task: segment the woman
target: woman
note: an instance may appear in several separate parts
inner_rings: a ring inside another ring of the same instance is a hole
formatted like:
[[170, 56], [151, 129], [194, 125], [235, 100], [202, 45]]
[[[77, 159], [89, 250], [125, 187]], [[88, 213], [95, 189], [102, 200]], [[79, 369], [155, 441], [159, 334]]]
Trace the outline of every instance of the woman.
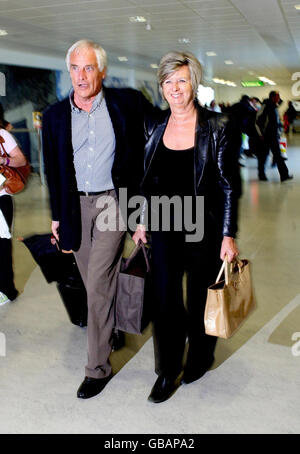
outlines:
[[[162, 114], [162, 118], [150, 119], [146, 125], [147, 139], [145, 150], [145, 173], [141, 185], [142, 192], [148, 201], [149, 207], [153, 195], [180, 196], [183, 201], [192, 198], [193, 202], [193, 216], [196, 209], [196, 196], [204, 196], [204, 235], [202, 239], [187, 241], [187, 229], [177, 230], [178, 212], [171, 214], [171, 231], [165, 231], [163, 222], [159, 222], [159, 231], [152, 231], [152, 251], [154, 287], [155, 291], [153, 321], [153, 332], [155, 355], [155, 370], [158, 376], [148, 399], [156, 403], [164, 401], [172, 395], [176, 388], [177, 379], [182, 370], [182, 366], [186, 340], [188, 338], [189, 346], [181, 383], [190, 383], [200, 378], [211, 366], [214, 360], [214, 351], [217, 338], [205, 334], [204, 323], [204, 311], [208, 286], [214, 283], [220, 266], [226, 255], [230, 262], [238, 255], [238, 250], [235, 242], [239, 177], [237, 141], [232, 125], [224, 115], [204, 109], [195, 101], [197, 88], [201, 78], [201, 65], [192, 54], [180, 52], [170, 52], [162, 58], [158, 71], [159, 85], [164, 98], [169, 104], [170, 109]], [[146, 227], [143, 223], [143, 214], [133, 238], [136, 244], [140, 240], [146, 242]], [[187, 272], [187, 309], [183, 302], [182, 278], [185, 271]], [[157, 213], [157, 209], [151, 216], [151, 224]], [[187, 221], [187, 209], [182, 220]]]
[[[12, 244], [10, 232], [13, 219], [13, 203], [12, 198], [5, 190], [5, 181], [0, 186], [0, 255], [1, 259], [0, 274], [0, 305], [2, 305], [13, 300], [17, 297], [18, 293], [15, 287], [14, 283], [12, 263]], [[0, 165], [7, 165], [15, 167], [19, 167], [26, 164], [25, 158], [12, 135], [8, 131], [4, 129], [4, 125], [0, 122]], [[3, 145], [10, 158], [5, 157], [1, 145]]]

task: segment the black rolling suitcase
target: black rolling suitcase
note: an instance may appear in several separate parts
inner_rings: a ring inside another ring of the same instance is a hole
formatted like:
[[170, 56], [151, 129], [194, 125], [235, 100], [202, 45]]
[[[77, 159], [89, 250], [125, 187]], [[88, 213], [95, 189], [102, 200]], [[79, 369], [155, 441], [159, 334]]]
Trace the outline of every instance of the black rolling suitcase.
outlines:
[[83, 327], [87, 326], [87, 296], [85, 287], [82, 280], [76, 263], [73, 254], [66, 254], [72, 256], [69, 258], [70, 262], [68, 265], [68, 272], [66, 276], [62, 279], [57, 282], [57, 288], [61, 297], [71, 322], [76, 325]]
[[85, 288], [82, 280], [73, 254], [65, 254], [58, 250], [51, 233], [45, 234], [37, 234], [21, 239], [31, 253], [34, 259], [39, 266], [44, 276], [48, 283], [57, 282], [57, 287], [62, 300], [71, 322], [76, 325], [83, 327], [87, 325], [87, 297]]

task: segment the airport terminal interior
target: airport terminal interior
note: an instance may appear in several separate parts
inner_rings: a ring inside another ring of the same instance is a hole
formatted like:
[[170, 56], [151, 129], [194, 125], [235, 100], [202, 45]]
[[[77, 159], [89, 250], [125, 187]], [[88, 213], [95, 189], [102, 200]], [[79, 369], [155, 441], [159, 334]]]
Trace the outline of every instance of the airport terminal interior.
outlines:
[[[32, 125], [32, 112], [67, 95], [70, 82], [64, 64], [65, 51], [76, 40], [85, 37], [96, 40], [108, 51], [111, 68], [108, 74], [108, 86], [133, 86], [148, 94], [154, 103], [162, 102], [157, 89], [155, 66], [164, 53], [175, 48], [194, 52], [204, 66], [204, 85], [213, 87], [216, 102], [234, 104], [244, 94], [264, 100], [271, 90], [278, 90], [283, 101], [279, 109], [281, 122], [289, 100], [300, 101], [300, 89], [295, 86], [300, 75], [300, 5], [288, 0], [255, 0], [250, 2], [239, 0], [186, 1], [182, 0], [136, 0], [88, 1], [66, 0], [63, 5], [57, 0], [0, 1], [1, 28], [8, 28], [0, 39], [0, 73], [13, 75], [6, 83], [6, 93], [1, 92], [0, 102], [5, 106], [6, 119], [14, 125], [12, 132], [31, 157], [33, 171], [25, 189], [14, 197], [13, 253], [15, 284], [20, 293], [17, 299], [0, 307], [0, 434], [298, 434], [300, 425], [299, 389], [300, 385], [300, 281], [299, 271], [300, 249], [300, 109], [293, 128], [282, 134], [287, 167], [294, 178], [281, 184], [277, 168], [273, 166], [271, 152], [266, 163], [267, 181], [258, 181], [256, 157], [244, 151], [239, 159], [242, 183], [237, 240], [241, 257], [251, 261], [257, 307], [237, 332], [229, 339], [218, 339], [213, 367], [200, 379], [188, 385], [181, 385], [170, 399], [158, 405], [146, 400], [155, 380], [153, 343], [150, 324], [141, 335], [125, 334], [125, 347], [112, 353], [110, 358], [114, 375], [101, 394], [88, 400], [77, 399], [76, 392], [83, 378], [86, 361], [87, 328], [72, 324], [54, 282], [49, 284], [21, 239], [33, 234], [50, 232], [51, 218], [47, 185], [44, 177], [39, 128]], [[128, 234], [123, 255], [128, 256], [135, 245]], [[25, 85], [30, 79], [43, 87]], [[14, 91], [23, 104], [15, 105]], [[22, 82], [17, 77], [19, 66], [24, 77]], [[24, 83], [22, 90], [8, 84]], [[39, 93], [44, 102], [36, 102]], [[98, 22], [101, 31], [94, 31]]]

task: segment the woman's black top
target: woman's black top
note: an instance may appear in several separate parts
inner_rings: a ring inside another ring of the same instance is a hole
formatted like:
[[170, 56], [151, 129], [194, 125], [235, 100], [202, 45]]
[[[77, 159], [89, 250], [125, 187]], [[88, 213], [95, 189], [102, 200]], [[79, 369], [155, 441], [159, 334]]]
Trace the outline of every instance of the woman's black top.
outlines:
[[151, 168], [150, 182], [151, 192], [152, 195], [167, 195], [169, 198], [175, 195], [182, 196], [190, 196], [195, 195], [194, 182], [194, 147], [183, 150], [174, 150], [167, 148], [161, 140], [157, 150]]
[[[194, 170], [194, 147], [183, 150], [174, 150], [167, 148], [161, 140], [152, 163], [149, 178], [150, 187], [149, 188], [149, 194], [160, 197], [166, 196], [170, 199], [178, 195], [182, 201], [170, 201], [170, 212], [167, 207], [168, 203], [159, 206], [157, 210], [151, 204], [151, 211], [149, 214], [151, 221], [151, 227], [158, 225], [160, 230], [181, 231], [185, 231], [185, 223], [187, 215], [192, 222], [195, 215], [195, 205]], [[185, 207], [187, 201], [186, 196], [191, 200], [189, 212]], [[155, 217], [155, 223], [152, 222]]]

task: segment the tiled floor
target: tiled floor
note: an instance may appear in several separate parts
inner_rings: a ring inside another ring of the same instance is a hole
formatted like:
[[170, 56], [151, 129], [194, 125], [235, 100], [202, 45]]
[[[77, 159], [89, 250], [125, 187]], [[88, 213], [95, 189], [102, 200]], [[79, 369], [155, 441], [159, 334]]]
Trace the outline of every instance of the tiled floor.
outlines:
[[[182, 386], [169, 401], [159, 405], [147, 403], [147, 397], [154, 381], [152, 341], [149, 328], [143, 336], [126, 336], [126, 348], [112, 354], [112, 365], [116, 375], [101, 395], [87, 401], [76, 399], [76, 391], [83, 377], [86, 357], [86, 330], [73, 325], [69, 321], [54, 284], [47, 284], [24, 245], [15, 239], [19, 236], [48, 231], [50, 222], [46, 188], [40, 186], [38, 177], [34, 177], [26, 190], [15, 198], [16, 211], [14, 237], [15, 272], [17, 288], [22, 292], [16, 302], [0, 307], [0, 331], [6, 339], [6, 356], [0, 356], [0, 433], [261, 433], [299, 433], [300, 421], [299, 397], [300, 341], [300, 215], [299, 211], [300, 189], [300, 134], [289, 137], [287, 164], [295, 179], [281, 185], [277, 169], [267, 167], [268, 182], [257, 182], [256, 159], [243, 159], [246, 167], [242, 168], [243, 192], [241, 203], [238, 241], [242, 257], [252, 260], [257, 304], [257, 308], [245, 324], [230, 340], [218, 340], [215, 363], [212, 370], [201, 380], [191, 385]], [[132, 246], [128, 241], [127, 250]]]

